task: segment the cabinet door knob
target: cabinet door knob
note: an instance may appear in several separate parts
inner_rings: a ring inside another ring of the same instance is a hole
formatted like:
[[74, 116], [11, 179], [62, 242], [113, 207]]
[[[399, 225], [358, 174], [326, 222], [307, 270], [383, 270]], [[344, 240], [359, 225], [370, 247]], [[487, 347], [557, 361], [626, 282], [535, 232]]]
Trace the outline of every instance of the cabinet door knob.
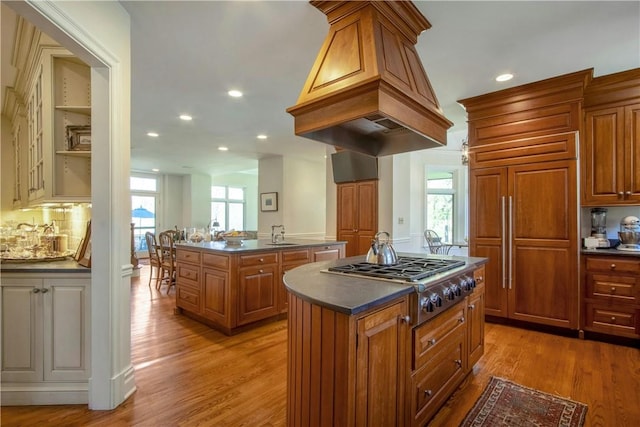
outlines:
[[616, 264], [611, 264], [610, 268], [613, 269], [617, 268], [616, 267]]
[[467, 307], [470, 309], [475, 309], [475, 304], [471, 304]]
[[616, 321], [616, 317], [614, 316], [612, 316], [611, 319], [614, 323]]
[[264, 262], [264, 260], [265, 259], [261, 258], [260, 257], [259, 262]]
[[427, 398], [428, 397], [432, 395], [432, 390], [424, 390], [424, 394]]
[[483, 276], [479, 276], [477, 279], [477, 282], [482, 282], [483, 280]]
[[623, 196], [624, 194], [625, 193], [621, 191], [617, 193], [619, 196]]
[[612, 293], [616, 292], [616, 287], [611, 287], [611, 291]]
[[400, 316], [400, 320], [405, 323], [408, 324], [410, 323], [411, 319], [412, 318], [408, 315], [404, 315], [406, 316]]
[[259, 273], [263, 274], [261, 273], [265, 272], [261, 269], [259, 271]]
[[431, 345], [435, 345], [437, 341], [435, 338], [431, 338], [433, 339], [428, 340], [428, 343]]
[[47, 293], [48, 291], [48, 289], [47, 288], [43, 288], [42, 290], [41, 288], [41, 293]]
[[463, 317], [462, 316], [459, 320], [459, 323], [463, 323], [465, 322], [465, 318]]
[[625, 194], [629, 196], [632, 194], [631, 191], [626, 191]]
[[35, 293], [39, 293], [40, 291], [40, 289], [38, 288], [34, 288], [32, 292]]
[[462, 367], [462, 361], [459, 359], [455, 360], [454, 363], [460, 367]]

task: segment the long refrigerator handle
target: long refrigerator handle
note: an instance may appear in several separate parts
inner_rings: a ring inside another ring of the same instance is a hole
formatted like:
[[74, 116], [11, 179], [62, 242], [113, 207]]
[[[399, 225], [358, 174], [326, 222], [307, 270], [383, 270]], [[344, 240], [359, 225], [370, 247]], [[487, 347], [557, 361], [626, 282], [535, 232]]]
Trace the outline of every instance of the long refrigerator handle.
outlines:
[[512, 196], [509, 196], [509, 238], [508, 236], [509, 244], [509, 252], [508, 256], [509, 260], [509, 271], [508, 275], [509, 281], [509, 289], [512, 289], [512, 266], [513, 264], [512, 259], [513, 253], [512, 255], [513, 243], [513, 209]]
[[502, 288], [504, 289], [506, 285], [506, 223], [505, 202], [505, 198], [503, 195], [501, 198], [502, 229]]

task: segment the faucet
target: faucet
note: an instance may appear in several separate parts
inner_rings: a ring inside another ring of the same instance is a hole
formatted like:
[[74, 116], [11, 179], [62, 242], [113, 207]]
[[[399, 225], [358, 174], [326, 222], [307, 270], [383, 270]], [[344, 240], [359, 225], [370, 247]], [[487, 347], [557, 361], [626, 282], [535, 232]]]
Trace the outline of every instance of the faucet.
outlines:
[[[284, 241], [285, 232], [284, 225], [272, 225], [271, 228], [271, 242], [273, 243], [277, 243], [280, 241]], [[280, 229], [279, 233], [276, 233], [276, 229]]]

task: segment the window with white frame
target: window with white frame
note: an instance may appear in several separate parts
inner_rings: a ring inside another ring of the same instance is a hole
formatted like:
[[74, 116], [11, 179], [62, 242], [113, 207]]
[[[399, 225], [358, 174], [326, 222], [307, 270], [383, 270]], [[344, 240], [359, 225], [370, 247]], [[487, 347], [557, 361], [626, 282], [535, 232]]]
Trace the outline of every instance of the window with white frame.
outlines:
[[446, 170], [432, 170], [427, 173], [427, 188], [426, 203], [427, 229], [435, 231], [443, 242], [453, 242], [455, 236], [457, 239], [456, 220], [457, 213], [456, 192], [456, 179], [457, 175], [454, 171]]
[[131, 204], [132, 208], [131, 217], [131, 221], [134, 225], [134, 243], [136, 252], [143, 252], [147, 251], [145, 236], [146, 232], [156, 233], [157, 215], [157, 203], [160, 190], [158, 177], [154, 175], [141, 175], [130, 175]]
[[211, 217], [213, 221], [218, 223], [220, 228], [217, 230], [244, 230], [245, 226], [245, 198], [246, 193], [245, 188], [229, 186], [211, 186]]

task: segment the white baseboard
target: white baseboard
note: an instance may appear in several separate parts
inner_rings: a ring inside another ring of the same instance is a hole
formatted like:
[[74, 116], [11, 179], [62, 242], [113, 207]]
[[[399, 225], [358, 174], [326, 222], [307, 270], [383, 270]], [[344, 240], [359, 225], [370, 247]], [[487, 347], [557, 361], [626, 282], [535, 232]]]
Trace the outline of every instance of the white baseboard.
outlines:
[[1, 393], [1, 406], [51, 405], [80, 404], [88, 404], [88, 383], [3, 383]]

